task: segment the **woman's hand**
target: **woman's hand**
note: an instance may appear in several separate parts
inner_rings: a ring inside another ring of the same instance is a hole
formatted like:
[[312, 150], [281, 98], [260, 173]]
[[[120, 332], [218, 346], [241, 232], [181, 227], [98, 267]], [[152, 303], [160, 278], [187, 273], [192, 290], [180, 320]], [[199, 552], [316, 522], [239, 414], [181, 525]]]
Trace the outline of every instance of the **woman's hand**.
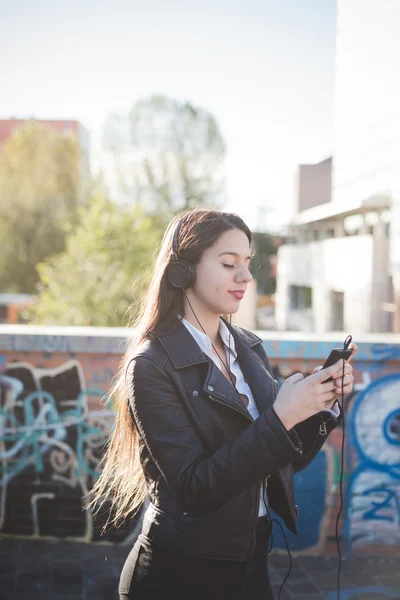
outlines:
[[[356, 344], [353, 343], [348, 347], [352, 349], [352, 353], [348, 359], [345, 364], [343, 386], [343, 396], [351, 393], [353, 389], [354, 383], [353, 367], [349, 363], [353, 358], [358, 349]], [[342, 387], [343, 365], [341, 360], [341, 367], [339, 371], [333, 376], [336, 387], [336, 397], [334, 401], [331, 406], [327, 406], [331, 409], [333, 405], [336, 401], [336, 399], [341, 399], [342, 395]], [[319, 366], [314, 369], [314, 373], [321, 370], [323, 366]]]
[[[274, 408], [277, 415], [287, 430], [319, 412], [324, 408], [330, 408], [336, 400], [338, 393], [338, 380], [340, 383], [340, 394], [341, 392], [341, 377], [343, 369], [343, 360], [339, 360], [333, 365], [325, 369], [320, 369], [311, 375], [305, 378], [301, 373], [296, 373], [284, 381], [275, 400]], [[352, 389], [353, 381], [352, 371], [349, 371], [349, 379], [345, 381], [345, 389]], [[324, 383], [323, 382], [332, 376], [332, 381]]]

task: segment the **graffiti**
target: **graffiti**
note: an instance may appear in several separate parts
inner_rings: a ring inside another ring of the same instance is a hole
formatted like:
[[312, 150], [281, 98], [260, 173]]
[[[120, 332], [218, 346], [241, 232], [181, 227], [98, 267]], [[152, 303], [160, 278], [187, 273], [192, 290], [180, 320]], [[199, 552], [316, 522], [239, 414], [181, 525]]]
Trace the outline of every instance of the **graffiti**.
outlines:
[[[345, 534], [349, 551], [370, 545], [399, 547], [400, 538], [400, 375], [394, 373], [373, 380], [369, 371], [357, 372], [353, 393], [347, 397], [344, 404], [347, 441], [343, 480], [348, 483], [345, 501]], [[337, 493], [341, 463], [340, 458], [341, 432], [336, 438], [331, 436], [313, 462], [306, 469], [295, 476], [296, 500], [300, 507], [301, 517], [297, 523], [299, 535], [287, 534], [290, 547], [303, 553], [321, 552], [334, 534], [333, 524], [338, 508]], [[397, 357], [397, 349], [386, 345], [380, 345], [373, 350], [374, 355], [380, 362], [371, 369], [375, 374], [385, 367], [385, 361]], [[306, 376], [312, 373], [314, 369], [298, 369], [289, 371], [288, 366], [284, 364], [272, 367], [279, 384], [294, 372], [301, 371]], [[278, 549], [285, 549], [283, 537], [277, 528], [274, 545]]]
[[375, 380], [359, 394], [355, 401], [352, 413], [351, 428], [351, 441], [355, 448], [358, 456], [358, 463], [350, 478], [347, 495], [346, 538], [350, 548], [382, 545], [398, 547], [400, 540], [400, 446], [399, 424], [400, 414], [400, 374], [390, 374]]
[[[100, 535], [105, 515], [94, 519], [90, 511], [83, 510], [87, 494], [99, 474], [99, 463], [115, 417], [111, 410], [104, 410], [100, 401], [109, 390], [125, 343], [122, 331], [88, 334], [71, 331], [69, 335], [47, 335], [47, 328], [34, 334], [27, 328], [28, 335], [0, 335], [0, 480], [0, 533], [10, 535], [62, 538], [84, 541], [103, 541], [132, 544], [140, 524], [140, 516], [123, 529], [110, 529], [104, 537]], [[344, 402], [346, 442], [344, 473], [345, 504], [340, 527], [349, 552], [382, 550], [392, 553], [400, 544], [400, 347], [389, 344], [360, 343], [354, 367], [356, 379], [353, 392]], [[335, 521], [339, 507], [339, 484], [341, 461], [342, 426], [338, 426], [313, 462], [303, 471], [295, 475], [296, 502], [300, 505], [299, 536], [286, 532], [290, 548], [301, 554], [335, 553]], [[295, 371], [308, 375], [328, 356], [332, 343], [327, 342], [276, 340], [263, 341], [279, 384]], [[284, 551], [284, 542], [278, 527], [274, 528], [274, 550]], [[363, 594], [374, 594], [369, 587]], [[348, 598], [356, 597], [354, 588]], [[384, 588], [378, 588], [382, 596]]]
[[[100, 389], [85, 389], [84, 375], [80, 363], [75, 360], [70, 360], [53, 369], [34, 368], [29, 363], [16, 362], [3, 365], [0, 375], [0, 532], [38, 536], [53, 536], [84, 541], [92, 541], [99, 538], [99, 533], [95, 528], [91, 512], [83, 509], [88, 493], [99, 473], [98, 467], [102, 450], [108, 439], [111, 426], [115, 415], [110, 411], [102, 410], [99, 401], [104, 395]], [[100, 410], [89, 410], [88, 398], [94, 399]], [[120, 531], [117, 538], [123, 537]]]
[[[127, 338], [130, 334], [129, 330], [125, 329], [121, 330], [115, 329], [121, 333], [119, 334], [101, 336], [97, 335], [82, 335], [81, 331], [84, 332], [86, 328], [78, 328], [77, 334], [73, 334], [74, 328], [71, 328], [71, 333], [68, 335], [55, 335], [49, 334], [45, 335], [37, 334], [4, 334], [0, 335], [0, 351], [23, 353], [30, 353], [37, 352], [46, 355], [50, 355], [54, 353], [64, 353], [72, 357], [79, 353], [91, 353], [116, 354], [120, 355], [124, 350]], [[33, 328], [29, 326], [29, 331]]]
[[28, 335], [23, 336], [15, 335], [9, 335], [7, 336], [3, 336], [0, 342], [0, 349], [16, 352], [25, 351], [33, 352], [38, 351], [47, 353], [58, 352], [62, 352], [71, 353], [72, 351], [68, 336], [44, 335], [46, 336]]
[[[395, 589], [385, 586], [373, 586], [369, 587], [353, 588], [341, 590], [341, 600], [356, 600], [360, 598], [364, 598], [367, 600], [370, 595], [375, 599], [379, 595], [382, 600], [386, 598], [398, 600], [399, 596], [399, 592], [394, 590]], [[337, 600], [337, 591], [330, 591], [324, 598], [324, 600]]]

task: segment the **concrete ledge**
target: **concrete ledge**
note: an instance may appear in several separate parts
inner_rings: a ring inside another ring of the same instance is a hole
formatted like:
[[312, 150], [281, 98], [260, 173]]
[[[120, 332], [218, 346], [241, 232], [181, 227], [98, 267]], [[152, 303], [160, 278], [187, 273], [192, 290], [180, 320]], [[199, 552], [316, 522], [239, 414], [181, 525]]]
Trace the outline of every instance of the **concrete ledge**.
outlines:
[[[23, 352], [66, 353], [72, 355], [76, 353], [97, 354], [123, 354], [127, 342], [134, 334], [134, 329], [122, 328], [55, 326], [15, 325], [0, 325], [0, 351]], [[328, 355], [332, 347], [341, 347], [347, 334], [334, 332], [325, 334], [279, 331], [263, 331], [254, 331], [263, 340], [263, 344], [270, 358], [299, 359], [322, 359]], [[360, 348], [357, 354], [357, 360], [375, 361], [400, 360], [400, 335], [383, 333], [355, 336], [354, 340]]]

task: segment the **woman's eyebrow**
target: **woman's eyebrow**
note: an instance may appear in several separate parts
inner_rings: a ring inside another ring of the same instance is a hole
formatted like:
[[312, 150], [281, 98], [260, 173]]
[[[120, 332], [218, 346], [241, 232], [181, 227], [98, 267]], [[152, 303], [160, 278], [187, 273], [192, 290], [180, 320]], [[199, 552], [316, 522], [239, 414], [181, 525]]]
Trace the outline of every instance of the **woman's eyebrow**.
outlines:
[[[238, 253], [229, 251], [227, 251], [219, 254], [218, 256], [226, 255], [226, 254], [238, 257], [240, 257], [240, 255]], [[247, 256], [245, 260], [249, 260], [253, 257], [249, 255], [250, 256]]]

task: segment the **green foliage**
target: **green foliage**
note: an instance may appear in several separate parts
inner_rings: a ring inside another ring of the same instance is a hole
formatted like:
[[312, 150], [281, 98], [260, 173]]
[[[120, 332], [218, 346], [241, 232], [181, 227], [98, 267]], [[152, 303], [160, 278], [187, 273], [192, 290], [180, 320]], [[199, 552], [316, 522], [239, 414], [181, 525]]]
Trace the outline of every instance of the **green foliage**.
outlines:
[[63, 224], [66, 219], [73, 220], [79, 200], [80, 154], [78, 143], [74, 136], [57, 132], [52, 129], [34, 121], [28, 121], [18, 129], [4, 144], [0, 153], [0, 236], [1, 242], [0, 265], [0, 290], [31, 293], [36, 291], [37, 275], [35, 265], [50, 255], [63, 249], [65, 236]]
[[255, 256], [253, 260], [253, 275], [257, 282], [257, 289], [259, 294], [271, 294], [275, 292], [276, 282], [275, 278], [271, 272], [271, 257], [277, 253], [277, 249], [280, 244], [279, 240], [270, 234], [265, 232], [253, 232], [253, 245], [255, 252]]
[[80, 221], [76, 228], [71, 224], [67, 234], [65, 251], [49, 259], [38, 266], [41, 284], [40, 299], [33, 313], [35, 323], [92, 326], [121, 326], [126, 324], [128, 307], [141, 298], [147, 280], [153, 253], [161, 234], [160, 230], [154, 227], [154, 221], [146, 215], [140, 207], [122, 207], [102, 197], [95, 197], [86, 208], [80, 208]]
[[176, 213], [203, 205], [216, 208], [221, 205], [223, 192], [223, 182], [221, 169], [225, 156], [225, 145], [216, 121], [212, 114], [187, 102], [181, 102], [162, 96], [154, 96], [135, 103], [128, 116], [115, 113], [109, 117], [104, 134], [104, 145], [112, 157], [119, 182], [119, 191], [125, 199], [138, 202], [149, 212], [155, 213], [166, 222]]

